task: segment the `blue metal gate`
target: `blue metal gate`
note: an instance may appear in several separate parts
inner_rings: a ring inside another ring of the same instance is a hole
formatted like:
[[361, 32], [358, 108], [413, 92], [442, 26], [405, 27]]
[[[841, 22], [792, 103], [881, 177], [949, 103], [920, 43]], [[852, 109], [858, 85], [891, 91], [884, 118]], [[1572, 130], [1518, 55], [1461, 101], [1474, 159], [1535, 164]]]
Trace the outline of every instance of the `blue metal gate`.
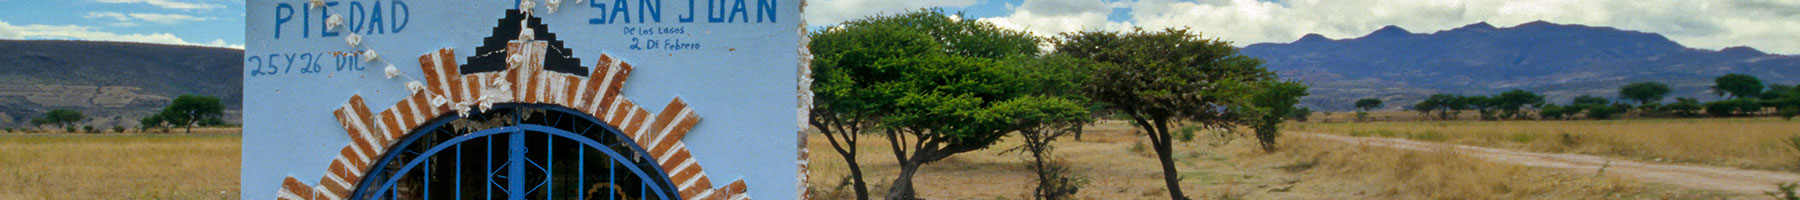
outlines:
[[654, 159], [616, 128], [603, 123], [591, 116], [561, 106], [530, 104], [501, 104], [483, 112], [463, 117], [447, 115], [419, 127], [396, 143], [373, 164], [352, 194], [352, 199], [680, 199], [674, 186]]

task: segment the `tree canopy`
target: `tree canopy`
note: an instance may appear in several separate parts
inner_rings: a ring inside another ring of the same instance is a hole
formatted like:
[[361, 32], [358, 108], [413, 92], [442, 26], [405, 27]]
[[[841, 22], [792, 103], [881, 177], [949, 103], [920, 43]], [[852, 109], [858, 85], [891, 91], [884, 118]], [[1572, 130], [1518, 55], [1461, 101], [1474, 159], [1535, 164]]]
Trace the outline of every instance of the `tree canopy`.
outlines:
[[1636, 83], [1632, 83], [1622, 87], [1619, 93], [1621, 98], [1635, 101], [1640, 105], [1659, 102], [1668, 94], [1672, 91], [1669, 86], [1665, 84], [1656, 82], [1638, 82]]
[[1761, 95], [1764, 88], [1763, 83], [1756, 77], [1748, 75], [1735, 74], [1729, 74], [1715, 78], [1715, 84], [1712, 88], [1715, 93], [1721, 96], [1728, 96], [1734, 99], [1748, 97], [1755, 97]]
[[222, 117], [224, 105], [218, 97], [198, 95], [182, 95], [174, 99], [172, 103], [163, 109], [161, 113], [157, 114], [161, 121], [171, 124], [186, 127], [185, 132], [191, 133], [191, 128], [195, 125], [203, 121], [210, 120], [217, 120]]
[[1145, 31], [1140, 29], [1126, 32], [1091, 32], [1065, 33], [1054, 42], [1057, 54], [1104, 63], [1095, 67], [1089, 83], [1084, 90], [1089, 98], [1129, 117], [1146, 133], [1159, 157], [1170, 196], [1184, 199], [1173, 163], [1171, 145], [1173, 139], [1168, 123], [1180, 120], [1196, 123], [1201, 127], [1215, 129], [1230, 129], [1243, 120], [1242, 113], [1234, 111], [1233, 107], [1245, 105], [1259, 82], [1272, 80], [1275, 75], [1262, 66], [1261, 60], [1238, 54], [1237, 49], [1225, 41], [1202, 38], [1199, 34], [1183, 29], [1165, 29], [1161, 31]]
[[[1013, 67], [1038, 65], [1016, 65], [1001, 61], [1038, 55], [1040, 39], [1024, 32], [1003, 28], [975, 20], [960, 20], [940, 11], [920, 10], [896, 15], [878, 16], [851, 21], [813, 33], [815, 111], [812, 123], [823, 131], [834, 126], [834, 145], [853, 138], [859, 127], [842, 126], [868, 124], [888, 140], [901, 169], [890, 188], [887, 199], [915, 199], [911, 179], [920, 166], [955, 154], [986, 148], [1008, 133], [1037, 125], [1030, 122], [1057, 121], [1052, 119], [1024, 120], [1033, 116], [1060, 116], [1080, 114], [1069, 111], [1067, 99], [1046, 93], [1043, 89], [1079, 86], [1060, 76], [1020, 76], [1020, 71], [1062, 73], [1054, 69], [1018, 69]], [[840, 155], [854, 156], [854, 152], [839, 147]]]
[[57, 127], [65, 128], [69, 127], [85, 119], [85, 117], [81, 112], [67, 109], [53, 109], [53, 110], [46, 112], [42, 118], [41, 122], [45, 124], [54, 124], [59, 126]]
[[1375, 109], [1379, 108], [1383, 106], [1383, 101], [1379, 99], [1373, 98], [1364, 98], [1358, 100], [1354, 102], [1355, 107], [1361, 110], [1366, 111]]

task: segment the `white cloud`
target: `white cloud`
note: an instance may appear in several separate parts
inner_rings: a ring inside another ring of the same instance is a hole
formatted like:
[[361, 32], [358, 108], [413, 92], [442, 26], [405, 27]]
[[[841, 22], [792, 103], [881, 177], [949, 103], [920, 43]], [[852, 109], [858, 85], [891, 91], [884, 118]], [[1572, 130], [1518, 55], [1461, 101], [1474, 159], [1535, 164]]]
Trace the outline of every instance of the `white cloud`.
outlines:
[[13, 25], [0, 20], [0, 39], [62, 39], [108, 41], [136, 42], [183, 45], [211, 46], [243, 49], [243, 44], [228, 44], [220, 38], [208, 43], [194, 43], [188, 42], [172, 34], [166, 33], [136, 34], [121, 34], [94, 30], [95, 28], [86, 26], [68, 25]]
[[922, 8], [941, 7], [964, 7], [975, 4], [978, 0], [813, 0], [807, 1], [804, 15], [809, 25], [821, 25], [836, 24], [846, 21], [879, 14], [894, 14]]
[[190, 10], [208, 10], [226, 7], [224, 5], [207, 3], [192, 3], [170, 0], [96, 0], [97, 2], [106, 3], [142, 3], [169, 9]]
[[1041, 36], [1053, 36], [1058, 33], [1081, 31], [1108, 30], [1123, 30], [1131, 27], [1131, 23], [1110, 22], [1106, 19], [1111, 12], [1114, 5], [1098, 0], [1027, 0], [1017, 7], [1011, 15], [999, 17], [982, 18], [981, 21], [993, 23], [997, 26], [1016, 29], [1027, 30]]
[[136, 24], [130, 22], [134, 20], [139, 20], [159, 24], [174, 24], [189, 21], [203, 21], [217, 19], [209, 17], [197, 17], [189, 15], [173, 14], [141, 13], [96, 12], [89, 12], [84, 18], [94, 19], [95, 18], [103, 18], [112, 19], [124, 23], [124, 24], [115, 23], [115, 25], [120, 25], [135, 26]]
[[1131, 22], [1146, 28], [1190, 27], [1210, 38], [1215, 37], [1233, 41], [1238, 45], [1267, 42], [1289, 42], [1307, 33], [1318, 33], [1331, 38], [1359, 37], [1383, 26], [1397, 25], [1416, 33], [1428, 33], [1483, 21], [1502, 27], [1540, 20], [1557, 23], [1615, 27], [1622, 29], [1659, 33], [1690, 47], [1713, 49], [1746, 45], [1771, 52], [1790, 54], [1800, 53], [1800, 32], [1793, 31], [1800, 26], [1800, 7], [1800, 1], [1730, 0], [1712, 1], [1670, 0], [1479, 0], [1444, 1], [1434, 0], [1288, 0], [1281, 3], [1250, 0], [1210, 0], [1188, 1], [1164, 0], [1141, 0], [1132, 4]]

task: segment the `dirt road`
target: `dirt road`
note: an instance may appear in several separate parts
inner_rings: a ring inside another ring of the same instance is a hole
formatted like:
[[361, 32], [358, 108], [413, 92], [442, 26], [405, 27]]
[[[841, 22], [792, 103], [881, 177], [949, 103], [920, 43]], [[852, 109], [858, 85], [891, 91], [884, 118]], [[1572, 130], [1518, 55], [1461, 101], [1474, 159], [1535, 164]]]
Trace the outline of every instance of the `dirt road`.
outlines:
[[1628, 177], [1648, 182], [1655, 182], [1696, 189], [1706, 189], [1757, 195], [1774, 188], [1777, 183], [1800, 181], [1800, 174], [1782, 172], [1736, 169], [1732, 168], [1662, 164], [1654, 164], [1589, 155], [1538, 153], [1503, 149], [1423, 142], [1389, 138], [1359, 137], [1313, 133], [1302, 133], [1298, 134], [1338, 141], [1413, 150], [1431, 151], [1440, 149], [1453, 148], [1467, 155], [1492, 161], [1530, 166], [1567, 169], [1590, 173], [1600, 173], [1600, 168], [1605, 167], [1603, 175]]

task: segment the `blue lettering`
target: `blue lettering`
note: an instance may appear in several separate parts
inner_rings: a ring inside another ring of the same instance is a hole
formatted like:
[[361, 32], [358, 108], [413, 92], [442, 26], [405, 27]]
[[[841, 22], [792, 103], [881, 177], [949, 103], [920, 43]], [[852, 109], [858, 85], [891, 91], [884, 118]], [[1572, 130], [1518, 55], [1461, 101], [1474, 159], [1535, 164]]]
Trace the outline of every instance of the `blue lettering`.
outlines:
[[364, 24], [363, 19], [367, 14], [362, 3], [358, 1], [351, 1], [349, 5], [350, 10], [348, 13], [347, 21], [345, 25], [350, 31], [352, 33], [360, 32], [361, 29]]
[[[640, 10], [639, 8], [640, 14], [640, 23], [643, 23], [647, 21], [652, 22], [660, 22], [661, 11], [661, 7], [662, 1], [660, 0], [644, 0], [640, 0]], [[651, 17], [643, 17], [648, 14]]]
[[302, 24], [303, 30], [303, 38], [309, 38], [311, 33], [310, 28], [313, 26], [310, 22], [311, 6], [303, 6], [303, 14], [302, 18], [303, 20]]
[[759, 14], [757, 22], [762, 23], [765, 16], [769, 22], [776, 22], [777, 9], [776, 8], [777, 0], [757, 0], [757, 8], [759, 8]]
[[[410, 18], [410, 9], [403, 1], [399, 0], [393, 0], [390, 9], [390, 20], [396, 20], [391, 32], [395, 33], [399, 33], [409, 22]], [[400, 18], [393, 15], [403, 16], [406, 18]], [[407, 14], [399, 14], [402, 10]]]
[[[601, 14], [596, 18], [592, 18], [588, 20], [589, 24], [605, 24], [607, 23], [605, 14]], [[606, 5], [601, 3], [597, 0], [589, 1], [589, 6], [593, 8], [598, 8], [602, 10], [606, 10]]]
[[331, 27], [324, 26], [327, 24], [325, 19], [328, 19], [330, 11], [329, 12], [330, 7], [336, 6], [339, 3], [334, 1], [332, 2], [325, 2], [326, 6], [321, 7], [321, 11], [320, 11], [322, 19], [320, 24], [322, 28], [321, 29], [321, 37], [335, 37], [340, 35], [340, 32], [331, 31]]
[[371, 19], [367, 22], [370, 26], [369, 32], [365, 33], [371, 35], [379, 33], [386, 33], [385, 28], [383, 24], [383, 20], [381, 16], [381, 5], [380, 1], [376, 1], [372, 6], [371, 11], [369, 17]]
[[678, 15], [678, 21], [682, 23], [692, 23], [694, 20], [695, 7], [694, 6], [694, 0], [688, 0], [688, 11], [689, 11], [687, 15], [683, 16]]
[[[281, 27], [284, 23], [291, 21], [292, 16], [294, 11], [291, 5], [287, 3], [279, 3], [276, 8], [275, 14], [276, 20], [274, 27], [274, 39], [280, 39]], [[282, 10], [286, 10], [286, 14], [283, 14]]]
[[709, 23], [714, 23], [725, 22], [726, 18], [721, 15], [725, 13], [724, 5], [720, 5], [716, 10], [714, 6], [716, 2], [717, 3], [721, 3], [725, 0], [707, 0], [708, 20]]
[[733, 6], [729, 14], [726, 15], [730, 18], [726, 21], [729, 22], [734, 21], [739, 16], [744, 16], [745, 22], [749, 22], [749, 18], [747, 14], [746, 5], [745, 0], [734, 0]]
[[608, 18], [612, 18], [614, 22], [620, 22], [620, 14], [625, 14], [623, 21], [625, 23], [630, 23], [630, 19], [628, 13], [629, 10], [626, 6], [627, 0], [615, 0], [612, 11]]

